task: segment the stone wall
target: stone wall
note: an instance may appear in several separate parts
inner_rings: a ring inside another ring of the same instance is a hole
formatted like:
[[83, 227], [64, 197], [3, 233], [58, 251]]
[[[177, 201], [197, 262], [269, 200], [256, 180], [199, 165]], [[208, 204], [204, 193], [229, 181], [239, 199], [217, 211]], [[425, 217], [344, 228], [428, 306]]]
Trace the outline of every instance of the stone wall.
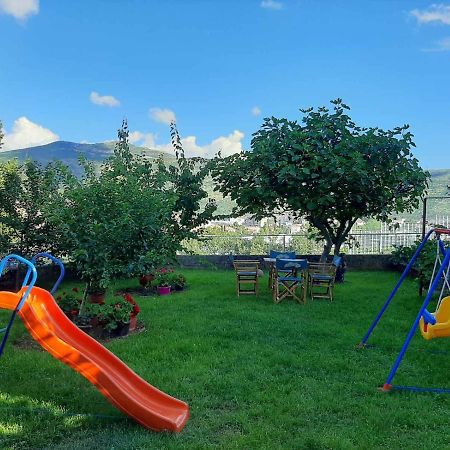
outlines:
[[[257, 259], [261, 261], [262, 267], [264, 267], [264, 263], [263, 259], [267, 255], [240, 255], [235, 257], [226, 255], [209, 255], [205, 256], [191, 255], [181, 255], [177, 257], [181, 268], [210, 269], [214, 268], [223, 269], [233, 269], [233, 258], [238, 259]], [[397, 269], [390, 263], [390, 255], [346, 255], [347, 267], [354, 270], [393, 270]], [[59, 275], [59, 267], [54, 265], [38, 266], [38, 280], [37, 285], [50, 290]], [[19, 271], [7, 275], [0, 278], [0, 290], [10, 290], [15, 291], [19, 290], [25, 274], [25, 269], [21, 267]], [[65, 280], [74, 280], [78, 278], [76, 271], [70, 264], [65, 266], [66, 271]], [[297, 255], [297, 257], [307, 259], [310, 261], [319, 261], [319, 255]]]
[[[241, 255], [237, 256], [221, 255], [206, 255], [202, 256], [194, 255], [179, 255], [178, 260], [181, 267], [188, 268], [193, 268], [206, 269], [210, 268], [229, 269], [233, 268], [232, 262], [233, 258], [238, 259], [257, 259], [264, 263], [263, 259], [267, 255]], [[365, 270], [374, 270], [395, 269], [390, 262], [390, 255], [345, 255], [348, 269]], [[310, 261], [318, 261], [321, 256], [315, 255], [297, 255], [297, 257], [307, 259]]]

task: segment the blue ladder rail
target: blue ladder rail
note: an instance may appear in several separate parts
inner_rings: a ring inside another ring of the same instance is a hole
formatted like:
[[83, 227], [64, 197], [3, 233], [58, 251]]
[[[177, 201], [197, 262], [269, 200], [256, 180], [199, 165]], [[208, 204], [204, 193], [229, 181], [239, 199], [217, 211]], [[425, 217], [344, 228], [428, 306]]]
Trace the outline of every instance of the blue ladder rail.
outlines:
[[1, 329], [1, 333], [4, 333], [2, 341], [0, 345], [0, 357], [3, 353], [3, 351], [7, 341], [13, 324], [16, 316], [22, 307], [29, 295], [36, 282], [37, 278], [37, 272], [35, 266], [31, 262], [20, 256], [15, 254], [10, 254], [3, 258], [0, 262], [0, 277], [1, 277], [6, 267], [6, 264], [11, 260], [16, 260], [28, 266], [27, 274], [22, 284], [23, 289], [27, 284], [31, 274], [31, 280], [28, 285], [28, 288], [20, 299], [16, 307], [12, 313], [9, 321], [7, 327]]
[[[60, 267], [60, 274], [57, 280], [52, 288], [50, 292], [53, 295], [57, 290], [59, 286], [64, 278], [65, 274], [65, 269], [64, 265], [61, 260], [57, 258], [49, 253], [44, 252], [40, 252], [33, 256], [30, 262], [36, 267], [36, 261], [40, 258], [45, 258], [49, 259]], [[25, 282], [28, 282], [29, 277], [31, 273], [29, 268], [26, 275]]]

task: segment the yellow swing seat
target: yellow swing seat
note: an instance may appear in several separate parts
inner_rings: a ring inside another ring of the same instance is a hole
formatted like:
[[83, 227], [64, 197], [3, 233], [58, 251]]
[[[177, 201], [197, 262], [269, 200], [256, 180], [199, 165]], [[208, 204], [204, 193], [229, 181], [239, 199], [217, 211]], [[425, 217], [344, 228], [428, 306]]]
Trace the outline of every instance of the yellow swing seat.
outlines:
[[450, 296], [446, 296], [448, 297], [443, 298], [440, 304], [439, 308], [436, 312], [432, 314], [435, 318], [436, 322], [434, 325], [430, 323], [425, 324], [423, 317], [420, 320], [420, 330], [422, 335], [424, 339], [429, 340], [435, 338], [450, 337]]

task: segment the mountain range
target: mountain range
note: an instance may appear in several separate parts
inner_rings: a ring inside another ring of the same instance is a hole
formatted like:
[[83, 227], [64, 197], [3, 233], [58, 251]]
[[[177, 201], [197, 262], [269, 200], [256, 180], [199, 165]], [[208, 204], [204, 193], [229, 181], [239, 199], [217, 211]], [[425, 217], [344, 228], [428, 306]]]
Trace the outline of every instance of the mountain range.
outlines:
[[[83, 155], [88, 159], [100, 164], [104, 159], [113, 153], [115, 142], [107, 142], [90, 144], [86, 143], [76, 143], [64, 141], [57, 141], [49, 144], [27, 148], [0, 152], [0, 162], [15, 158], [21, 161], [28, 159], [32, 159], [44, 165], [55, 160], [60, 160], [71, 168], [75, 174], [80, 174], [81, 170], [78, 164], [78, 159], [79, 155]], [[434, 170], [429, 170], [431, 176], [429, 196], [441, 196], [450, 195], [450, 191], [447, 186], [450, 186], [450, 169], [438, 169]], [[152, 159], [160, 157], [168, 164], [175, 163], [175, 156], [169, 153], [138, 146], [130, 145], [131, 152], [135, 154], [140, 154]], [[450, 215], [450, 199], [442, 200], [429, 200], [429, 217], [446, 215]], [[231, 202], [227, 199], [223, 199], [217, 192], [213, 192], [213, 185], [210, 179], [206, 184], [206, 188], [211, 195], [218, 203], [218, 209], [220, 214], [226, 214], [231, 208]], [[420, 217], [422, 211], [418, 210], [411, 215], [407, 215], [410, 219], [415, 219]]]
[[[0, 161], [16, 158], [20, 161], [24, 161], [27, 159], [31, 159], [43, 165], [45, 165], [55, 160], [59, 160], [70, 167], [75, 174], [79, 174], [81, 169], [78, 163], [78, 156], [83, 155], [89, 160], [100, 163], [113, 153], [115, 142], [92, 143], [76, 143], [64, 141], [57, 141], [49, 144], [27, 148], [0, 152]], [[175, 162], [175, 156], [168, 153], [150, 149], [145, 147], [141, 147], [130, 145], [131, 152], [135, 154], [140, 154], [152, 159], [162, 156], [167, 163]]]

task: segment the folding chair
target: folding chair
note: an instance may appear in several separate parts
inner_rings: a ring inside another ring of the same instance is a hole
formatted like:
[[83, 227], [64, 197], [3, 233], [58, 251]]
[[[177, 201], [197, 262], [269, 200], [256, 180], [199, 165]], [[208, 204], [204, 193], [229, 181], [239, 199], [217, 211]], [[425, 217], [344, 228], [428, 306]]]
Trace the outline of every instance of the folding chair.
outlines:
[[[237, 293], [238, 297], [242, 294], [243, 295], [258, 295], [258, 277], [259, 261], [249, 260], [234, 260], [233, 263], [236, 274], [237, 289]], [[249, 286], [249, 288], [245, 288], [245, 286]]]
[[[269, 258], [276, 259], [276, 258], [285, 259], [295, 259], [296, 255], [295, 251], [293, 252], [282, 252], [271, 250], [270, 251]], [[269, 268], [269, 278], [268, 283], [269, 289], [273, 289], [273, 285], [275, 264], [271, 264]], [[288, 269], [287, 273], [291, 272]]]
[[341, 265], [342, 257], [334, 256], [332, 263], [310, 263], [308, 273], [308, 282], [311, 300], [318, 298], [324, 298], [333, 301], [334, 285], [337, 268]]
[[[308, 269], [308, 264], [307, 260], [301, 259], [285, 259], [277, 258], [275, 263], [273, 287], [273, 299], [275, 303], [279, 303], [286, 298], [290, 297], [299, 302], [306, 303], [306, 281], [307, 283], [306, 273]], [[300, 288], [300, 294], [299, 296], [296, 289]]]

